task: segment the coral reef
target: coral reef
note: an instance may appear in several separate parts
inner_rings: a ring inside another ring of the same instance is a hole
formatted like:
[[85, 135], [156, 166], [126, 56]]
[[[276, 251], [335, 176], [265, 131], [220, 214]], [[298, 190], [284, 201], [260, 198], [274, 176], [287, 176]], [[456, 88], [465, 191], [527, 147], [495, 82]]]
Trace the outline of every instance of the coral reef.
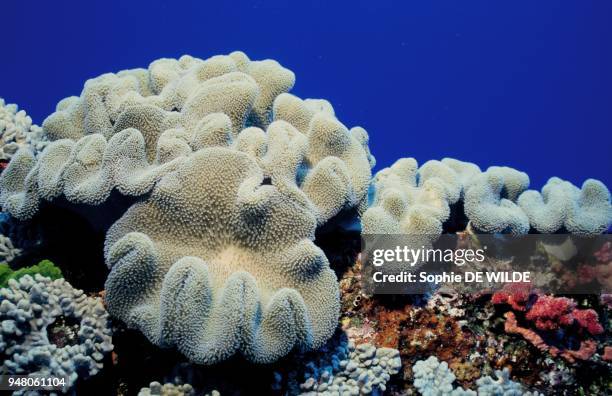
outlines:
[[491, 167], [486, 171], [470, 180], [465, 195], [465, 213], [477, 231], [487, 233], [500, 233], [523, 234], [529, 232], [529, 220], [526, 214], [516, 205], [515, 201], [519, 194], [529, 186], [529, 178], [525, 173], [506, 167]]
[[[357, 345], [341, 333], [317, 352], [317, 359], [301, 363], [302, 369], [292, 373], [286, 386], [287, 394], [316, 395], [335, 395], [339, 394], [356, 395], [382, 395], [391, 376], [398, 373], [402, 366], [398, 350], [390, 348], [377, 348], [371, 344], [366, 343]], [[280, 391], [283, 387], [281, 373], [276, 373], [273, 389]]]
[[32, 119], [28, 116], [24, 110], [18, 110], [17, 104], [6, 104], [4, 99], [0, 98], [0, 161], [5, 161], [10, 160], [15, 153], [21, 148], [26, 148], [36, 153], [42, 151], [48, 142], [43, 136], [42, 128], [32, 123]]
[[33, 277], [27, 274], [18, 280], [13, 279], [9, 280], [9, 288], [0, 288], [0, 353], [4, 360], [3, 371], [9, 374], [36, 374], [66, 378], [68, 388], [74, 385], [77, 379], [95, 375], [103, 366], [104, 356], [114, 348], [111, 342], [111, 332], [108, 321], [108, 316], [99, 299], [87, 297], [82, 291], [74, 289], [63, 279], [52, 280], [37, 274]]
[[35, 276], [35, 274], [39, 274], [52, 280], [63, 278], [60, 268], [56, 267], [50, 260], [43, 260], [37, 264], [29, 267], [21, 268], [17, 270], [13, 270], [6, 264], [0, 264], [0, 287], [8, 287], [8, 283], [11, 278], [17, 280], [26, 275]]
[[[250, 61], [243, 52], [201, 60], [190, 56], [157, 60], [146, 69], [133, 69], [88, 80], [80, 96], [63, 99], [43, 124], [44, 133], [52, 142], [38, 158], [27, 150], [19, 150], [0, 177], [0, 205], [17, 219], [32, 219], [43, 202], [83, 212], [114, 199], [114, 191], [127, 198], [153, 194], [147, 203], [130, 207], [134, 200], [108, 205], [125, 216], [108, 233], [105, 256], [112, 271], [107, 282], [109, 311], [140, 329], [158, 346], [176, 346], [194, 361], [212, 363], [239, 351], [252, 360], [263, 362], [281, 357], [295, 346], [308, 349], [320, 346], [332, 334], [338, 313], [338, 288], [324, 254], [312, 242], [315, 230], [340, 213], [365, 210], [372, 165], [376, 162], [368, 150], [368, 133], [362, 128], [348, 129], [336, 119], [332, 106], [324, 100], [300, 99], [287, 93], [294, 83], [294, 74], [274, 61]], [[173, 307], [179, 300], [184, 304], [189, 314]], [[187, 195], [186, 183], [200, 186]], [[166, 217], [163, 230], [159, 228], [160, 217]], [[93, 223], [101, 213], [93, 210]], [[196, 308], [210, 305], [210, 311]]]
[[612, 222], [612, 208], [609, 191], [601, 182], [591, 179], [584, 182], [582, 189], [558, 178], [551, 178], [541, 193], [528, 189], [529, 179], [525, 173], [506, 167], [490, 167], [484, 173], [474, 164], [446, 158], [441, 161], [428, 161], [420, 167], [413, 158], [402, 158], [391, 166], [380, 171], [373, 178], [372, 185], [374, 193], [372, 202], [362, 219], [363, 233], [368, 234], [410, 234], [424, 237], [425, 242], [433, 240], [443, 232], [449, 232], [448, 226], [460, 224], [465, 217], [477, 232], [523, 234], [531, 230], [549, 233], [564, 231], [577, 234], [599, 234], [607, 230]]
[[508, 369], [495, 371], [496, 379], [490, 376], [486, 376], [482, 377], [476, 381], [478, 386], [478, 395], [487, 396], [503, 395], [506, 396], [536, 396], [541, 394], [538, 392], [525, 391], [522, 385], [514, 381], [510, 380], [510, 373]]
[[[74, 392], [88, 394], [100, 384], [118, 394], [191, 395], [217, 389], [227, 394], [274, 392], [288, 394], [534, 395], [527, 388], [558, 394], [600, 394], [609, 388], [610, 348], [610, 294], [572, 298], [540, 293], [528, 284], [511, 284], [493, 294], [464, 295], [443, 287], [412, 296], [367, 294], [359, 251], [359, 234], [410, 234], [417, 246], [432, 244], [443, 233], [457, 233], [460, 247], [483, 242], [469, 239], [478, 233], [523, 235], [528, 233], [596, 235], [607, 232], [612, 222], [611, 192], [601, 182], [588, 178], [580, 188], [553, 176], [540, 191], [529, 190], [529, 176], [513, 168], [493, 166], [483, 171], [477, 165], [449, 158], [418, 163], [407, 157], [371, 176], [375, 160], [369, 149], [369, 134], [361, 127], [348, 128], [339, 121], [331, 104], [323, 99], [301, 99], [289, 93], [295, 83], [294, 73], [272, 60], [252, 61], [242, 51], [203, 60], [189, 56], [156, 60], [147, 67], [105, 74], [87, 81], [80, 95], [63, 99], [39, 128], [24, 112], [0, 99], [0, 206], [0, 280], [0, 356], [4, 357], [3, 372], [14, 374], [34, 373], [66, 377]], [[590, 258], [576, 259], [575, 268], [554, 281], [565, 285], [600, 284], [605, 289], [612, 281], [612, 244], [607, 242]], [[526, 262], [537, 266], [553, 255], [550, 278], [559, 273], [561, 247], [547, 244]], [[52, 234], [65, 234], [67, 239], [84, 241], [64, 256], [41, 254], [65, 248]], [[49, 261], [14, 270], [45, 257], [60, 264], [61, 270]], [[90, 292], [91, 298], [62, 279], [62, 270], [70, 282]], [[499, 260], [494, 267], [507, 269], [513, 260]], [[116, 336], [112, 341], [110, 315]]]
[[131, 207], [108, 231], [106, 247], [107, 263], [112, 270], [106, 282], [106, 302], [110, 313], [142, 331], [153, 343], [162, 346], [175, 346], [192, 361], [209, 364], [225, 359], [239, 351], [251, 361], [270, 362], [286, 354], [295, 347], [309, 349], [320, 347], [332, 334], [337, 324], [339, 308], [338, 284], [324, 254], [313, 242], [316, 220], [303, 201], [285, 196], [277, 186], [262, 184], [264, 176], [250, 155], [225, 148], [207, 148], [195, 153], [175, 171], [163, 177], [148, 199]]
[[364, 234], [404, 234], [423, 235], [427, 237], [436, 237], [442, 233], [442, 225], [448, 218], [450, 214], [449, 205], [455, 203], [460, 197], [462, 186], [458, 181], [458, 177], [455, 171], [441, 162], [428, 162], [419, 169], [416, 161], [411, 158], [404, 158], [399, 160], [389, 168], [379, 171], [374, 177], [372, 183], [374, 194], [372, 202], [362, 218], [362, 229]]

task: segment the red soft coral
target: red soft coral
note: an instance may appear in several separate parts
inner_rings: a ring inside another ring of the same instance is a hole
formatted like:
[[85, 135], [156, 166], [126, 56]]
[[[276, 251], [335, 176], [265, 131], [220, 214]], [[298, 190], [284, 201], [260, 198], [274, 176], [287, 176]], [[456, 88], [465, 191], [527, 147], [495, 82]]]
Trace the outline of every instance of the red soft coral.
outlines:
[[537, 300], [526, 315], [527, 320], [534, 321], [537, 328], [541, 330], [555, 330], [563, 326], [568, 326], [572, 324], [574, 320], [572, 313], [574, 311], [576, 304], [573, 300], [563, 297], [541, 296]]
[[603, 333], [604, 330], [598, 319], [598, 314], [592, 309], [584, 309], [586, 310], [575, 309], [573, 312], [573, 316], [576, 321], [580, 327], [586, 329], [590, 334], [595, 335]]
[[525, 311], [531, 292], [531, 287], [529, 283], [510, 283], [505, 285], [501, 290], [492, 295], [492, 300], [493, 304], [509, 304], [515, 311]]
[[602, 246], [599, 250], [594, 253], [594, 255], [597, 259], [599, 262], [606, 263], [612, 260], [612, 242], [609, 241], [602, 245]]

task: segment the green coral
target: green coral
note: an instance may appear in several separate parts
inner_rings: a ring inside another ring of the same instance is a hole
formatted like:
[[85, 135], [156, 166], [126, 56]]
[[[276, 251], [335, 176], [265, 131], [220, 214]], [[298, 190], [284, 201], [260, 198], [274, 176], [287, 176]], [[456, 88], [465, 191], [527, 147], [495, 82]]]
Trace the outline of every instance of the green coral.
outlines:
[[49, 277], [53, 280], [63, 278], [61, 270], [53, 264], [55, 263], [48, 260], [44, 260], [32, 266], [19, 269], [14, 271], [5, 263], [0, 264], [0, 287], [7, 287], [10, 279], [15, 279], [17, 280], [26, 275], [34, 276], [36, 274], [40, 274], [45, 277]]

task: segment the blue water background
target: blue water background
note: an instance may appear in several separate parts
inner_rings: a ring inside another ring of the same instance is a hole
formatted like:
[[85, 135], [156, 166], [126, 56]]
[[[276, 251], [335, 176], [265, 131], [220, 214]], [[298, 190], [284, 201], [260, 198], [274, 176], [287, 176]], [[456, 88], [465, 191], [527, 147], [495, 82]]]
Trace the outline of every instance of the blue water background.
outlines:
[[340, 119], [349, 126], [362, 125], [371, 135], [371, 149], [378, 159], [377, 169], [392, 164], [397, 158], [413, 156], [420, 162], [448, 156], [477, 163], [482, 168], [492, 165], [508, 165], [529, 173], [533, 187], [539, 188], [553, 174], [580, 185], [588, 177], [598, 178], [612, 188], [612, 1], [288, 1], [284, 2], [242, 1], [146, 1], [127, 2], [52, 1], [7, 1], [2, 3], [2, 33], [4, 38], [0, 57], [0, 97], [19, 104], [39, 123], [54, 110], [55, 102], [66, 96], [79, 94], [84, 81], [101, 73], [145, 66], [158, 57], [177, 57], [183, 54], [205, 57], [241, 49], [253, 59], [274, 58], [298, 75], [294, 93], [302, 97], [321, 97], [332, 102]]

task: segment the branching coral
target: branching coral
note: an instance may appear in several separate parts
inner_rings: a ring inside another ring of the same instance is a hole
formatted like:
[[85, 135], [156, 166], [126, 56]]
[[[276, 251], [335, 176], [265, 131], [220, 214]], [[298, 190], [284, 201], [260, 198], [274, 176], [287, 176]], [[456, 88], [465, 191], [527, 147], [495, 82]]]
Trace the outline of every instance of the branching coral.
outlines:
[[193, 152], [209, 146], [227, 146], [253, 154], [273, 182], [291, 182], [311, 200], [320, 224], [344, 209], [358, 208], [364, 211], [371, 167], [374, 162], [367, 147], [368, 135], [362, 128], [347, 129], [335, 117], [331, 105], [323, 100], [301, 100], [286, 93], [294, 84], [294, 74], [272, 60], [251, 61], [240, 51], [226, 56], [216, 56], [206, 60], [183, 56], [179, 60], [161, 59], [152, 63], [147, 70], [137, 69], [102, 75], [87, 82], [80, 97], [67, 98], [58, 103], [56, 111], [43, 124], [44, 132], [54, 141], [37, 161], [28, 150], [19, 151], [0, 180], [0, 204], [14, 216], [23, 219], [33, 217], [41, 200], [51, 201], [60, 196], [75, 204], [97, 205], [105, 201], [114, 189], [127, 196], [139, 196], [149, 192], [162, 176], [174, 170]]
[[9, 287], [0, 289], [0, 353], [4, 359], [3, 371], [10, 374], [35, 374], [67, 378], [67, 386], [71, 387], [77, 379], [95, 375], [102, 367], [104, 355], [113, 349], [108, 316], [99, 299], [89, 298], [82, 291], [74, 289], [63, 279], [52, 280], [37, 274], [33, 277], [26, 275], [18, 280], [9, 279]]
[[263, 185], [264, 175], [251, 156], [226, 148], [208, 148], [195, 153], [174, 172], [163, 177], [147, 200], [134, 206], [109, 230], [106, 247], [107, 264], [113, 269], [106, 282], [108, 310], [114, 315], [140, 330], [156, 345], [175, 346], [194, 362], [211, 363], [224, 359], [239, 351], [249, 359], [258, 362], [270, 362], [286, 354], [295, 346], [307, 349], [319, 347], [330, 337], [337, 324], [339, 305], [338, 284], [323, 252], [312, 243], [316, 220], [302, 196], [286, 194], [283, 185]]
[[28, 148], [35, 152], [39, 152], [45, 147], [48, 142], [43, 136], [42, 129], [38, 125], [32, 124], [32, 119], [26, 114], [24, 110], [19, 110], [16, 104], [6, 104], [4, 99], [0, 98], [0, 160], [10, 160], [17, 150], [23, 147]]
[[[387, 383], [392, 375], [397, 374], [402, 366], [398, 350], [391, 348], [377, 348], [373, 345], [366, 343], [357, 345], [340, 333], [338, 337], [332, 338], [329, 343], [316, 352], [316, 359], [308, 360], [295, 371], [288, 374], [285, 394], [316, 395], [382, 395], [387, 388]], [[272, 389], [279, 390], [283, 388], [283, 376], [279, 373], [275, 373], [275, 382]]]
[[507, 369], [495, 371], [496, 379], [489, 376], [480, 377], [476, 382], [478, 386], [477, 391], [467, 390], [460, 387], [454, 387], [455, 375], [448, 367], [447, 362], [439, 362], [435, 356], [430, 356], [428, 359], [417, 361], [413, 367], [414, 377], [415, 375], [414, 385], [422, 396], [474, 396], [478, 395], [487, 396], [536, 396], [540, 393], [534, 392], [526, 391], [521, 384], [510, 380], [510, 373]]
[[548, 345], [540, 335], [533, 330], [519, 326], [515, 314], [510, 311], [504, 314], [506, 319], [505, 326], [505, 331], [510, 334], [519, 334], [537, 348], [542, 351], [547, 351], [553, 356], [560, 356], [567, 360], [568, 362], [573, 363], [577, 360], [588, 360], [596, 351], [596, 342], [592, 340], [585, 340], [580, 342], [580, 346], [578, 350], [564, 349], [560, 349], [554, 346]]
[[[597, 335], [604, 332], [603, 326], [599, 322], [597, 312], [592, 309], [578, 309], [574, 300], [564, 297], [557, 297], [542, 295], [527, 291], [524, 286], [518, 288], [507, 288], [492, 295], [493, 304], [509, 304], [516, 311], [524, 315], [524, 321], [533, 325], [536, 330], [521, 326], [515, 313], [511, 310], [505, 313], [505, 331], [512, 334], [519, 334], [541, 351], [547, 351], [554, 356], [560, 356], [572, 363], [577, 359], [584, 360], [589, 359], [596, 351], [596, 341], [583, 339], [586, 334]], [[548, 344], [539, 332], [549, 332], [554, 331], [558, 341], [564, 341], [567, 332], [574, 332], [581, 338], [579, 350], [561, 347], [562, 342], [556, 346]]]
[[0, 234], [0, 262], [9, 263], [21, 254], [21, 249], [15, 247], [13, 243], [9, 237], [2, 234]]

